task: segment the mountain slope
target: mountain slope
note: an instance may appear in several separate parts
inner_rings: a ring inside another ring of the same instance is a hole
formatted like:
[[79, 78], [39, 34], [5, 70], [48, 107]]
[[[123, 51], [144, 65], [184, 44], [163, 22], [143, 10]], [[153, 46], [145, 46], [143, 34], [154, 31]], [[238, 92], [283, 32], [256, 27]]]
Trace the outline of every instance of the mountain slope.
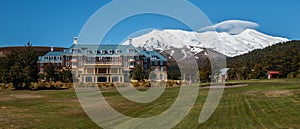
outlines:
[[280, 77], [285, 78], [290, 74], [290, 77], [294, 77], [298, 74], [297, 78], [300, 78], [300, 41], [289, 41], [285, 43], [281, 43], [262, 49], [258, 49], [246, 54], [238, 56], [231, 58], [227, 58], [227, 64], [230, 69], [231, 67], [230, 78], [233, 79], [252, 79], [267, 78], [266, 73], [269, 71], [279, 71], [280, 73]]
[[[198, 33], [199, 32], [192, 32], [180, 30], [153, 30], [147, 34], [137, 37], [132, 39], [132, 43], [135, 47], [139, 47], [144, 48], [149, 50], [154, 49], [165, 50], [169, 50], [175, 48], [181, 49], [182, 48], [190, 50], [190, 52], [195, 54], [203, 51], [203, 48], [209, 48], [219, 52], [227, 56], [231, 57], [236, 56], [247, 53], [256, 49], [261, 49], [273, 45], [277, 43], [284, 42], [288, 41], [288, 39], [279, 37], [275, 37], [264, 34], [257, 31], [253, 29], [245, 29], [244, 31], [238, 34], [234, 35], [230, 34], [226, 32], [220, 32], [210, 31]], [[128, 40], [123, 43], [125, 44], [129, 44]]]

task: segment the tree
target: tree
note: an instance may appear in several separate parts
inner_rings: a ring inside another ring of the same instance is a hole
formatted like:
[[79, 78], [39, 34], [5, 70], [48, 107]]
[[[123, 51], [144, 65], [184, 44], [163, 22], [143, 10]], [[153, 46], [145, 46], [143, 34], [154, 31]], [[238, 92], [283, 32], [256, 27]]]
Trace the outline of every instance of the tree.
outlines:
[[204, 63], [205, 63], [203, 67], [201, 68], [200, 68], [199, 72], [198, 76], [199, 74], [200, 81], [205, 82], [210, 82], [211, 80], [210, 76], [212, 75], [211, 66], [210, 61], [207, 59], [205, 59]]
[[73, 78], [71, 69], [69, 67], [66, 69], [64, 69], [61, 71], [60, 72], [61, 81], [65, 83], [69, 83], [73, 82]]
[[47, 82], [51, 81], [55, 81], [55, 82], [60, 80], [59, 75], [59, 69], [56, 65], [52, 64], [48, 65], [45, 67], [44, 74], [46, 78], [46, 81], [49, 81]]
[[7, 82], [11, 82], [15, 88], [15, 89], [19, 90], [24, 89], [29, 89], [30, 83], [32, 82], [36, 82], [38, 78], [38, 74], [37, 65], [38, 55], [34, 52], [30, 43], [29, 41], [25, 47], [26, 47], [25, 50], [16, 50], [10, 53], [6, 58], [7, 63], [5, 67], [5, 71], [8, 76], [6, 79]]
[[137, 65], [137, 67], [136, 65], [133, 71], [132, 78], [132, 79], [140, 81], [143, 81], [145, 78], [145, 72], [142, 67], [141, 65]]

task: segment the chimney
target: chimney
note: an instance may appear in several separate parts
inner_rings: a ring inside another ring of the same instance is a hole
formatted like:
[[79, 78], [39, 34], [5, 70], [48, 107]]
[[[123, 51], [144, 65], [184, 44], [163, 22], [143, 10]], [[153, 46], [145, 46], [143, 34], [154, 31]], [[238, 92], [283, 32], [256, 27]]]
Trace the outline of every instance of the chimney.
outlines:
[[51, 48], [51, 52], [55, 50], [54, 49], [52, 45]]
[[73, 44], [77, 45], [77, 37], [74, 37], [73, 40]]
[[132, 39], [130, 37], [129, 41], [129, 45], [132, 45]]

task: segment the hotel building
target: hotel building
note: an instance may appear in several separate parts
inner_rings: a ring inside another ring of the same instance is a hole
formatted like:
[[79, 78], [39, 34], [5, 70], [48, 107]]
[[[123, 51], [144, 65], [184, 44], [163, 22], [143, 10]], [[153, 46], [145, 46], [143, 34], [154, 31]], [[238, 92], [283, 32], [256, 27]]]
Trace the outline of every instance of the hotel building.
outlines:
[[150, 71], [154, 72], [156, 76], [156, 80], [167, 80], [167, 67], [166, 65], [167, 59], [160, 54], [156, 51], [147, 51], [142, 49], [136, 48], [132, 44], [126, 45], [78, 45], [76, 39], [74, 39], [74, 44], [63, 52], [59, 52], [51, 51], [43, 56], [39, 57], [38, 64], [40, 73], [44, 72], [45, 67], [50, 64], [54, 64], [63, 68], [67, 68], [68, 67], [72, 69], [73, 74], [79, 82], [97, 83], [114, 82], [129, 82], [132, 74], [135, 67], [139, 65], [146, 71]]

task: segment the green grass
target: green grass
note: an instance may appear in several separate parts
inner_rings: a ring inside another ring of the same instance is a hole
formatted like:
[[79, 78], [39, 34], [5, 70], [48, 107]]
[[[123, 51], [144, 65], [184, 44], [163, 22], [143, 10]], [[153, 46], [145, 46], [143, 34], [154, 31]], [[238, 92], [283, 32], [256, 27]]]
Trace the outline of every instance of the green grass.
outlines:
[[[198, 98], [196, 103], [190, 112], [175, 128], [300, 128], [300, 80], [252, 80], [248, 81], [229, 82], [232, 83], [247, 83], [248, 87], [231, 88], [225, 89], [222, 99], [216, 110], [209, 120], [202, 124], [198, 123], [199, 115], [208, 93], [208, 89], [200, 89]], [[99, 128], [84, 112], [77, 99], [76, 94], [73, 89], [68, 90], [38, 91], [22, 91], [0, 90], [0, 128]], [[178, 95], [179, 87], [167, 88], [164, 94], [158, 99], [153, 102], [146, 104], [141, 104], [128, 101], [124, 98], [115, 90], [109, 90], [103, 93], [109, 103], [117, 110], [128, 116], [142, 118], [157, 115], [168, 109]]]

